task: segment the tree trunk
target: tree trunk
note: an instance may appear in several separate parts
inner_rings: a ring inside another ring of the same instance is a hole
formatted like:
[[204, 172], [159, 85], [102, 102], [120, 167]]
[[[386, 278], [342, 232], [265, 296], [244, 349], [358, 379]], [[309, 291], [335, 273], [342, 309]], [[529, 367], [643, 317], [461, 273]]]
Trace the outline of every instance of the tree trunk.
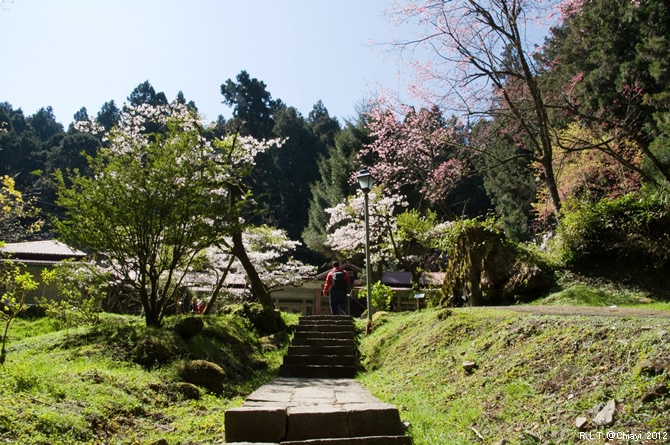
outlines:
[[225, 283], [226, 277], [228, 276], [230, 269], [235, 257], [232, 255], [227, 266], [223, 272], [221, 277], [216, 284], [215, 288], [207, 303], [203, 312], [204, 315], [208, 315], [212, 313], [220, 292], [223, 287]]
[[245, 270], [249, 279], [254, 296], [256, 296], [264, 308], [269, 311], [275, 311], [275, 306], [268, 290], [260, 278], [254, 266], [250, 260], [243, 245], [242, 234], [243, 233], [239, 232], [232, 235], [233, 243], [232, 253], [238, 258]]

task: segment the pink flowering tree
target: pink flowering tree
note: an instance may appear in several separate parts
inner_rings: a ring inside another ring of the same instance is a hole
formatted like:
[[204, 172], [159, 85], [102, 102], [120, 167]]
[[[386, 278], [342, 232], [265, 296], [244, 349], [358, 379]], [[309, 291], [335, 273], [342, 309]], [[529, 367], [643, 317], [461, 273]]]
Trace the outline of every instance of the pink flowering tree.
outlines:
[[553, 168], [552, 128], [548, 109], [556, 104], [542, 89], [538, 78], [543, 67], [538, 65], [534, 56], [541, 42], [541, 30], [557, 23], [563, 13], [579, 7], [579, 2], [560, 0], [491, 0], [417, 1], [397, 1], [387, 12], [391, 18], [399, 27], [410, 24], [418, 28], [418, 33], [403, 41], [392, 42], [392, 47], [400, 50], [403, 57], [409, 56], [409, 63], [415, 74], [415, 81], [409, 88], [415, 95], [424, 101], [461, 114], [469, 119], [496, 118], [503, 116], [508, 125], [513, 125], [523, 136], [518, 141], [525, 146], [545, 185], [553, 213], [557, 215], [560, 208], [560, 198]]
[[465, 133], [462, 126], [454, 120], [448, 123], [444, 120], [438, 107], [416, 111], [412, 108], [404, 108], [404, 117], [401, 121], [390, 108], [376, 108], [370, 114], [369, 127], [373, 142], [363, 147], [358, 156], [364, 164], [366, 159], [372, 160], [369, 169], [376, 182], [383, 184], [386, 194], [402, 194], [415, 191], [448, 216], [454, 217], [448, 201], [450, 194], [468, 172], [468, 165], [462, 158], [462, 148], [465, 144]]
[[[65, 209], [66, 217], [56, 225], [63, 240], [81, 249], [102, 256], [115, 276], [132, 287], [141, 302], [147, 325], [160, 326], [167, 306], [177, 300], [188, 270], [199, 254], [226, 237], [232, 237], [232, 253], [240, 260], [248, 276], [255, 296], [268, 309], [274, 308], [271, 298], [247, 254], [241, 237], [245, 229], [244, 216], [254, 204], [242, 181], [253, 169], [255, 155], [281, 143], [281, 141], [259, 141], [246, 137], [229, 136], [221, 139], [208, 139], [198, 116], [186, 106], [175, 103], [164, 106], [125, 106], [119, 124], [104, 134], [105, 147], [100, 149], [95, 157], [88, 157], [92, 178], [76, 172], [57, 173], [58, 203]], [[77, 130], [101, 131], [92, 121], [76, 123]], [[151, 133], [147, 128], [159, 129]]]

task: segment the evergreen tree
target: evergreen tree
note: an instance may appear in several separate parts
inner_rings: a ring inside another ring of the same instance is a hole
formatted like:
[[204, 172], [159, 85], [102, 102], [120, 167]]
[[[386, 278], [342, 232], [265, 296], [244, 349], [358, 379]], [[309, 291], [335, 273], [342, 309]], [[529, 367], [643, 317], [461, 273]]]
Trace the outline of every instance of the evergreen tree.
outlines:
[[359, 166], [357, 155], [363, 146], [371, 141], [364, 119], [361, 115], [356, 123], [347, 122], [344, 129], [337, 133], [334, 139], [334, 145], [329, 147], [327, 155], [318, 159], [318, 170], [320, 178], [311, 187], [312, 196], [309, 204], [308, 223], [302, 234], [302, 239], [310, 250], [330, 258], [333, 254], [326, 245], [327, 236], [326, 227], [330, 217], [325, 211], [325, 209], [334, 207], [343, 201], [346, 197], [355, 193], [358, 186], [350, 181]]

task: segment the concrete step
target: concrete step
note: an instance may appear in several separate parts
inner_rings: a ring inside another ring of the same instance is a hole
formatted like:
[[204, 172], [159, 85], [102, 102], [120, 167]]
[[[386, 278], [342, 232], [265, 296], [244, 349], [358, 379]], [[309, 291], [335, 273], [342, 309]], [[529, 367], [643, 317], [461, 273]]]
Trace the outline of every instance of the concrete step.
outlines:
[[[381, 438], [390, 438], [389, 444], [401, 444], [410, 443], [404, 435], [404, 427], [401, 422], [398, 410], [395, 406], [381, 402], [368, 392], [361, 389], [355, 381], [340, 380], [315, 382], [314, 380], [287, 379], [277, 381], [261, 388], [252, 394], [242, 407], [227, 410], [225, 416], [226, 442], [277, 443], [290, 443], [381, 444]], [[321, 439], [325, 442], [306, 442]]]
[[300, 441], [285, 441], [277, 445], [316, 445], [320, 444], [327, 445], [412, 445], [412, 440], [410, 436], [406, 436], [372, 436], [368, 437], [346, 438], [315, 439]]
[[286, 355], [283, 359], [283, 364], [292, 365], [337, 365], [356, 366], [357, 360], [355, 355]]
[[306, 332], [310, 331], [325, 332], [354, 332], [355, 328], [353, 324], [333, 323], [314, 323], [312, 324], [299, 324], [296, 328], [296, 332]]
[[307, 331], [296, 331], [294, 335], [294, 339], [355, 339], [355, 333], [353, 330], [349, 331], [333, 331], [325, 332], [314, 330]]
[[307, 316], [301, 316], [299, 320], [300, 323], [306, 323], [315, 321], [318, 322], [323, 322], [325, 319], [329, 322], [353, 323], [353, 317], [346, 315], [309, 315]]
[[412, 445], [412, 439], [408, 436], [372, 436], [370, 437], [346, 438], [314, 439], [299, 441], [284, 441], [279, 443], [241, 442], [229, 443], [229, 445], [317, 445], [321, 444], [326, 445]]
[[294, 346], [307, 346], [338, 347], [345, 347], [354, 348], [355, 344], [353, 339], [344, 339], [322, 338], [308, 338], [294, 337], [291, 344]]
[[287, 353], [289, 355], [352, 355], [355, 349], [350, 345], [330, 346], [308, 345], [294, 345], [289, 347]]
[[301, 378], [324, 379], [338, 379], [351, 378], [355, 377], [357, 370], [356, 366], [336, 365], [309, 365], [287, 364], [281, 364], [278, 373], [279, 377], [294, 377]]

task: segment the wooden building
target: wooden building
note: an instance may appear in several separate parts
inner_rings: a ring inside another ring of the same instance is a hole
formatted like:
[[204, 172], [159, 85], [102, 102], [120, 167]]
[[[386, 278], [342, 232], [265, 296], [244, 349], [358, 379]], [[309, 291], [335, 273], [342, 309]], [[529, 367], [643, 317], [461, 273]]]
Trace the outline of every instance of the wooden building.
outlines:
[[34, 291], [30, 292], [26, 297], [26, 303], [30, 304], [34, 302], [36, 297], [40, 296], [44, 296], [48, 298], [53, 298], [57, 297], [57, 292], [55, 284], [45, 285], [41, 279], [41, 274], [44, 269], [51, 269], [64, 260], [80, 260], [84, 258], [86, 254], [70, 247], [64, 243], [54, 240], [45, 240], [41, 241], [37, 241], [13, 243], [6, 243], [4, 247], [0, 247], [3, 258], [20, 264], [22, 268], [30, 272], [38, 283], [38, 288]]

